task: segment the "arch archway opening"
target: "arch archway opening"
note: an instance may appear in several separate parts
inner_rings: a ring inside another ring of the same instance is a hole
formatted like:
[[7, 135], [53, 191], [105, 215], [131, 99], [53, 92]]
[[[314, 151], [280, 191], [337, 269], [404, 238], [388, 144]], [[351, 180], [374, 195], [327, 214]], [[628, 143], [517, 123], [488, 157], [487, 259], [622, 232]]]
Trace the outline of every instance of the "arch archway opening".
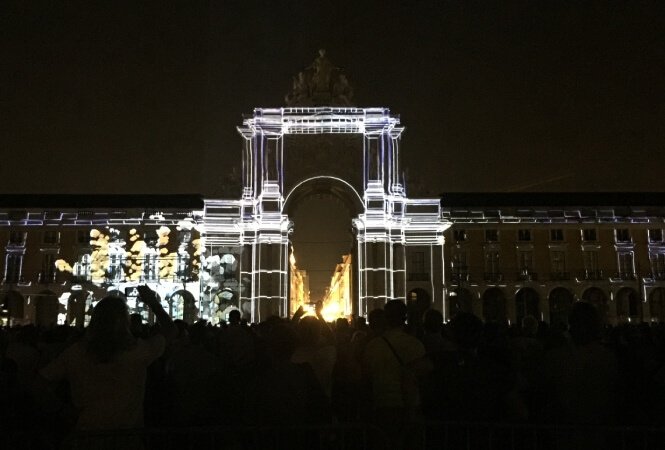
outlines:
[[292, 313], [301, 305], [312, 311], [316, 302], [323, 302], [323, 316], [330, 320], [352, 314], [355, 277], [353, 259], [355, 244], [355, 237], [351, 220], [364, 211], [362, 200], [359, 195], [351, 185], [340, 179], [328, 176], [320, 176], [307, 179], [297, 184], [286, 196], [283, 211], [293, 223], [293, 228], [290, 238], [290, 309]]

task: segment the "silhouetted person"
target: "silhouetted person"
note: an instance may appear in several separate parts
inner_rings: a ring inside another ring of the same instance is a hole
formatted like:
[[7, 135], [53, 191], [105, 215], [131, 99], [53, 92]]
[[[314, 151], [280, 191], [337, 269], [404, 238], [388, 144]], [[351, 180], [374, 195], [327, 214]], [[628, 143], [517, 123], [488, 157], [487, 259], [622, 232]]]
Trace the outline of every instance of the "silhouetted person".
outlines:
[[[158, 334], [146, 339], [137, 339], [131, 334], [128, 310], [124, 298], [109, 296], [102, 299], [95, 307], [84, 339], [70, 347], [40, 372], [43, 377], [51, 381], [68, 380], [70, 384], [72, 401], [79, 413], [76, 428], [82, 430], [105, 430], [135, 428], [143, 426], [143, 404], [147, 367], [165, 351], [165, 336]], [[150, 307], [160, 324], [162, 332], [169, 338], [173, 336], [175, 331], [171, 319], [161, 306], [154, 292], [149, 290], [143, 290], [141, 299]]]
[[[407, 423], [415, 416], [420, 404], [418, 388], [418, 377], [427, 372], [430, 367], [428, 361], [424, 359], [425, 349], [421, 342], [404, 331], [407, 309], [403, 301], [393, 300], [386, 303], [384, 309], [387, 328], [383, 334], [374, 338], [368, 343], [364, 353], [364, 369], [371, 386], [373, 415], [375, 423], [388, 433], [390, 441], [395, 442]], [[373, 320], [370, 316], [370, 328]]]
[[484, 326], [481, 320], [471, 313], [458, 313], [451, 321], [448, 326], [450, 337], [455, 347], [454, 351], [444, 351], [430, 355], [434, 363], [434, 369], [427, 381], [423, 408], [426, 416], [431, 419], [461, 421], [492, 421], [519, 418], [525, 414], [523, 404], [516, 399], [515, 380], [510, 370], [493, 359], [479, 354], [478, 350], [482, 341]]
[[602, 327], [600, 317], [595, 307], [587, 302], [575, 302], [569, 317], [570, 333], [573, 345], [553, 349], [546, 357], [543, 369], [544, 392], [549, 393], [549, 399], [547, 409], [552, 415], [546, 419], [552, 421], [577, 424], [606, 424], [612, 422], [616, 413], [615, 402], [617, 383], [617, 366], [616, 357], [600, 343]]
[[249, 424], [262, 425], [287, 425], [321, 423], [330, 419], [329, 403], [310, 365], [305, 363], [295, 363], [290, 360], [298, 342], [298, 337], [291, 324], [279, 323], [271, 328], [266, 343], [270, 366], [255, 380], [247, 391], [245, 422]]

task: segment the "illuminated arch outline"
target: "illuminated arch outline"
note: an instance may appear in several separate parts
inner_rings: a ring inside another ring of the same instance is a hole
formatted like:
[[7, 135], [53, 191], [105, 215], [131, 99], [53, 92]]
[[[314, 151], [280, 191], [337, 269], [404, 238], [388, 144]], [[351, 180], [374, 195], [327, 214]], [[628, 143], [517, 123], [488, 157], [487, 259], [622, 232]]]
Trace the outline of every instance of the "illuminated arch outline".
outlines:
[[363, 208], [363, 200], [354, 187], [349, 183], [341, 178], [327, 175], [321, 175], [317, 176], [310, 177], [302, 181], [297, 183], [289, 192], [284, 199], [284, 202], [282, 212], [285, 213], [287, 209], [287, 205], [293, 194], [302, 186], [312, 181], [319, 180], [332, 180], [340, 182], [351, 190], [355, 196], [358, 201], [359, 210]]
[[[253, 115], [245, 118], [238, 130], [243, 138], [242, 159], [242, 191], [239, 200], [205, 199], [204, 222], [202, 241], [206, 251], [214, 255], [222, 249], [240, 254], [239, 274], [241, 287], [239, 305], [241, 309], [251, 302], [251, 321], [260, 321], [273, 314], [284, 316], [290, 315], [288, 290], [289, 236], [293, 225], [287, 214], [286, 202], [291, 201], [297, 188], [317, 179], [328, 179], [352, 188], [356, 198], [360, 200], [360, 213], [351, 221], [356, 231], [355, 277], [357, 284], [352, 314], [366, 315], [370, 308], [382, 306], [387, 301], [395, 299], [406, 301], [407, 292], [415, 288], [424, 288], [430, 293], [433, 307], [444, 311], [444, 295], [443, 233], [451, 224], [442, 217], [439, 198], [408, 199], [399, 161], [400, 139], [404, 129], [399, 118], [385, 108], [329, 107], [289, 107], [285, 108], [256, 108]], [[322, 173], [299, 182], [286, 194], [284, 181], [294, 175], [283, 171], [290, 153], [285, 148], [284, 135], [308, 135], [335, 134], [359, 134], [363, 136], [361, 165], [349, 169], [363, 171], [358, 189], [344, 179]], [[413, 248], [423, 253], [428, 279], [407, 280], [409, 266], [408, 257]], [[200, 299], [206, 298], [210, 292], [202, 281]], [[199, 306], [200, 311], [206, 311], [204, 304]]]

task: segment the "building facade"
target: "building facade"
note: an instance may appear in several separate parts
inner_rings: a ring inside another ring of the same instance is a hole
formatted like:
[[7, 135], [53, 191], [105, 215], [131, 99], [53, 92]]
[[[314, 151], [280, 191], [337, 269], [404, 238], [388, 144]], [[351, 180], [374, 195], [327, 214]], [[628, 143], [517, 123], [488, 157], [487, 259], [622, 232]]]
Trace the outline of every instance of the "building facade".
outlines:
[[[665, 194], [644, 193], [628, 194], [443, 194], [437, 223], [452, 224], [442, 233], [440, 257], [436, 246], [402, 245], [399, 255], [402, 269], [392, 269], [403, 279], [399, 299], [442, 310], [447, 320], [459, 311], [472, 312], [487, 321], [520, 322], [527, 314], [548, 322], [564, 322], [574, 301], [588, 301], [598, 307], [607, 323], [665, 321], [665, 198]], [[13, 324], [32, 323], [47, 325], [56, 323], [85, 324], [96, 301], [110, 293], [126, 297], [131, 310], [149, 319], [148, 313], [136, 300], [135, 286], [145, 284], [157, 291], [166, 309], [175, 318], [191, 322], [201, 317], [214, 322], [224, 320], [232, 308], [248, 313], [253, 302], [260, 301], [252, 291], [251, 272], [242, 266], [252, 264], [252, 250], [232, 242], [220, 243], [220, 214], [206, 214], [210, 207], [231, 201], [206, 200], [198, 196], [3, 196], [0, 208], [0, 237], [2, 241], [0, 301], [3, 321]], [[364, 274], [352, 266], [353, 255], [346, 255], [339, 266], [331, 269], [331, 308], [360, 306], [355, 278]], [[297, 268], [291, 252], [287, 287], [279, 286], [276, 292], [286, 289], [290, 304], [284, 315], [309, 302], [306, 272]], [[240, 218], [229, 215], [221, 218], [237, 225]], [[446, 301], [437, 303], [437, 291]]]
[[446, 317], [450, 317], [458, 311], [469, 311], [487, 320], [518, 322], [527, 314], [549, 322], [565, 321], [573, 301], [586, 301], [597, 305], [607, 323], [665, 321], [665, 244], [663, 237], [665, 218], [665, 195], [661, 193], [618, 194], [614, 193], [496, 194], [442, 194], [443, 216], [453, 224], [446, 232], [445, 256], [447, 265], [446, 286]]
[[200, 295], [201, 249], [200, 230], [202, 223], [203, 200], [198, 196], [187, 195], [165, 196], [113, 196], [17, 195], [2, 197], [0, 207], [0, 240], [2, 247], [0, 300], [3, 322], [13, 324], [33, 323], [44, 326], [60, 323], [83, 325], [88, 322], [91, 308], [105, 295], [116, 294], [126, 298], [131, 311], [150, 319], [148, 311], [136, 301], [135, 286], [145, 283], [158, 293], [166, 309], [173, 317], [193, 321], [199, 314], [197, 302]]

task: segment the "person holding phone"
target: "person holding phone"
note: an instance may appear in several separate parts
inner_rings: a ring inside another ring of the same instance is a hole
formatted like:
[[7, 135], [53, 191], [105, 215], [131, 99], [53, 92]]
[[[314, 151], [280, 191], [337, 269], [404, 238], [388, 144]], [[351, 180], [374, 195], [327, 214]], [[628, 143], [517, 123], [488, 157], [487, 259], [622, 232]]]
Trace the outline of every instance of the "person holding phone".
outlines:
[[159, 332], [145, 339], [136, 338], [131, 334], [128, 308], [124, 299], [117, 296], [106, 296], [94, 308], [90, 323], [86, 330], [84, 338], [66, 350], [40, 372], [43, 378], [53, 382], [65, 379], [70, 382], [72, 403], [78, 412], [76, 430], [105, 430], [139, 428], [143, 426], [143, 406], [147, 367], [164, 353], [167, 340], [175, 336], [176, 328], [168, 314], [163, 309], [155, 292], [145, 286], [138, 286], [140, 299], [152, 310], [159, 324]]

